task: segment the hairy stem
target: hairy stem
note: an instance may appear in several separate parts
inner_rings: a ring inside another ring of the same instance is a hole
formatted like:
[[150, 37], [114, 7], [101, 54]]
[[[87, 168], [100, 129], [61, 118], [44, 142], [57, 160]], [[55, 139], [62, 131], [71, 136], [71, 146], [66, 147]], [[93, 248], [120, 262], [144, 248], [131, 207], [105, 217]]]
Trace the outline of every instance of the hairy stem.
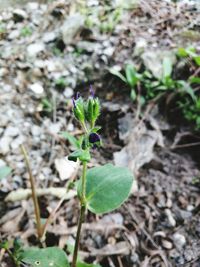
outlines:
[[81, 197], [80, 201], [81, 207], [80, 214], [79, 218], [77, 231], [75, 245], [74, 250], [72, 263], [72, 267], [76, 267], [76, 265], [78, 254], [80, 238], [82, 224], [84, 220], [86, 208], [85, 202], [86, 184], [86, 176], [87, 166], [87, 162], [83, 162], [83, 168], [81, 180]]
[[26, 150], [23, 145], [21, 145], [21, 149], [25, 159], [26, 165], [29, 175], [30, 182], [31, 186], [32, 197], [34, 205], [34, 210], [36, 219], [36, 223], [38, 238], [41, 239], [42, 235], [42, 227], [40, 213], [39, 205], [37, 196], [35, 186], [35, 182], [32, 173], [30, 165], [30, 163]]
[[85, 205], [85, 201], [86, 187], [86, 176], [87, 166], [87, 162], [83, 162], [82, 178], [81, 183], [81, 193], [82, 191], [81, 198], [81, 205]]

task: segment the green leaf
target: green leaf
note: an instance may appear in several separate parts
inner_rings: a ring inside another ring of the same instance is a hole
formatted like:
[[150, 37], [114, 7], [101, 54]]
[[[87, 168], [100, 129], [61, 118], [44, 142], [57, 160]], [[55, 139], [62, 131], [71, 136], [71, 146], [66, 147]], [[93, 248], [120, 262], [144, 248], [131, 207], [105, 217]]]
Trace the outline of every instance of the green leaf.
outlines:
[[110, 68], [109, 71], [110, 73], [116, 76], [126, 83], [127, 83], [127, 80], [126, 79], [120, 72], [113, 68]]
[[82, 262], [77, 262], [77, 263], [76, 267], [101, 267], [101, 265], [97, 264], [89, 264]]
[[68, 156], [68, 160], [75, 161], [76, 163], [77, 159], [78, 159], [83, 162], [84, 161], [89, 162], [91, 158], [90, 153], [88, 149], [86, 150], [78, 149], [80, 150], [77, 150], [72, 153]]
[[10, 174], [12, 170], [11, 168], [7, 166], [2, 166], [4, 167], [0, 167], [0, 180], [4, 178]]
[[8, 248], [9, 250], [9, 244], [7, 239], [6, 241], [4, 241], [0, 242], [0, 248], [3, 248], [7, 250]]
[[116, 167], [111, 164], [107, 164], [100, 167], [96, 167], [91, 169], [87, 171], [86, 180], [86, 200], [88, 208], [91, 212], [98, 214], [108, 212], [113, 210], [117, 208], [127, 199], [130, 192], [133, 180], [133, 176], [131, 172], [126, 168]]
[[200, 77], [196, 77], [192, 76], [189, 78], [189, 82], [193, 84], [200, 84]]
[[133, 102], [134, 101], [135, 101], [137, 97], [136, 92], [134, 89], [131, 89], [131, 93], [130, 96]]
[[200, 67], [200, 56], [196, 56], [195, 55], [194, 60], [198, 67], [199, 65]]
[[172, 71], [172, 63], [170, 58], [169, 57], [165, 57], [163, 61], [163, 78], [170, 77], [171, 77]]
[[65, 131], [66, 132], [61, 132], [61, 136], [68, 140], [71, 144], [73, 146], [76, 148], [80, 148], [80, 145], [79, 140], [69, 133]]
[[24, 263], [28, 264], [32, 267], [70, 267], [67, 257], [64, 251], [62, 250], [57, 247], [50, 247], [46, 248], [41, 248], [43, 249], [35, 248], [31, 248], [24, 250], [21, 254], [21, 261]]
[[93, 128], [89, 131], [92, 132], [97, 133], [102, 127], [101, 126], [97, 126]]
[[194, 101], [198, 100], [197, 99], [195, 93], [194, 95], [194, 91], [193, 89], [189, 84], [182, 80], [180, 80], [179, 79], [178, 84], [181, 88], [181, 90], [189, 95], [193, 100]]
[[135, 69], [133, 65], [129, 64], [128, 64], [125, 69], [126, 77], [127, 80], [130, 87], [132, 88], [136, 85], [139, 80], [139, 76]]
[[178, 55], [181, 57], [187, 57], [188, 54], [185, 48], [179, 48], [178, 51]]

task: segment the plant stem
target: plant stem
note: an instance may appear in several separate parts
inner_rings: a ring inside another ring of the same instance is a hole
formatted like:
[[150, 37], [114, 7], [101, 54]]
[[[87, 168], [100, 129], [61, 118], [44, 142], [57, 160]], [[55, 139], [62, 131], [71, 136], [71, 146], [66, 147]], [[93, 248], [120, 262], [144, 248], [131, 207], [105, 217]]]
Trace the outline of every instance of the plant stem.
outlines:
[[85, 202], [86, 184], [86, 176], [87, 166], [87, 162], [83, 162], [83, 167], [81, 181], [81, 192], [82, 192], [80, 201], [81, 207], [80, 214], [79, 218], [77, 231], [75, 245], [74, 250], [72, 263], [72, 267], [76, 267], [76, 265], [78, 254], [80, 238], [82, 224], [84, 220], [86, 208]]
[[88, 133], [88, 130], [84, 122], [82, 123], [81, 124], [81, 125], [85, 133]]
[[74, 250], [72, 263], [72, 267], [76, 267], [76, 264], [78, 255], [79, 245], [81, 230], [82, 224], [84, 220], [85, 210], [86, 210], [85, 205], [81, 205], [81, 207], [79, 219], [77, 231], [75, 245]]
[[82, 192], [81, 199], [81, 205], [85, 205], [85, 201], [86, 187], [86, 176], [87, 166], [87, 162], [83, 162], [82, 178], [81, 183], [82, 183], [81, 188], [82, 186], [81, 191]]
[[10, 250], [9, 248], [4, 249], [6, 250], [9, 256], [13, 261], [16, 266], [16, 267], [20, 267], [20, 265], [19, 261], [18, 261]]
[[36, 223], [38, 238], [41, 239], [42, 237], [42, 227], [40, 213], [39, 205], [37, 196], [35, 186], [35, 182], [32, 173], [30, 165], [30, 161], [29, 161], [27, 153], [25, 148], [22, 144], [21, 147], [21, 149], [25, 159], [26, 165], [29, 175], [31, 187], [32, 197], [34, 205], [34, 210], [36, 219]]

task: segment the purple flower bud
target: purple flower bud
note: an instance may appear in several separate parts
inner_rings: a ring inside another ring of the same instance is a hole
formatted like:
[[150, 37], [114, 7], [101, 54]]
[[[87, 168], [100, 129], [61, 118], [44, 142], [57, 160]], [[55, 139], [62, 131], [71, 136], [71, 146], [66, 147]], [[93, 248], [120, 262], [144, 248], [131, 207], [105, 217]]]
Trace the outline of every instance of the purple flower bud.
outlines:
[[75, 98], [73, 96], [72, 100], [74, 108], [76, 108]]
[[77, 92], [75, 98], [76, 101], [79, 97], [80, 99], [80, 92]]
[[100, 142], [100, 136], [96, 133], [91, 133], [89, 136], [89, 142], [93, 144], [99, 142]]
[[91, 84], [90, 87], [90, 97], [91, 95], [93, 99], [95, 96], [94, 90], [93, 89]]

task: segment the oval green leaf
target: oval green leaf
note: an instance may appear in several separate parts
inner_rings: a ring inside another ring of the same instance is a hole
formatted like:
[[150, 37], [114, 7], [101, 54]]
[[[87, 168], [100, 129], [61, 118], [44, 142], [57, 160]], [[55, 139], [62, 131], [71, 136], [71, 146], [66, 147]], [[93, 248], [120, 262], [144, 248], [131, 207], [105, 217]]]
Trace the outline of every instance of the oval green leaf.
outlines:
[[46, 248], [41, 248], [43, 249], [35, 248], [31, 248], [24, 250], [20, 256], [20, 260], [24, 263], [28, 264], [32, 267], [70, 267], [67, 257], [64, 251], [60, 249], [57, 247], [50, 247]]
[[131, 172], [127, 168], [117, 167], [111, 164], [107, 164], [100, 167], [96, 167], [91, 169], [87, 172], [86, 181], [86, 200], [88, 208], [91, 212], [98, 214], [105, 213], [113, 210], [117, 208], [127, 199], [131, 189], [133, 181], [133, 176]]

